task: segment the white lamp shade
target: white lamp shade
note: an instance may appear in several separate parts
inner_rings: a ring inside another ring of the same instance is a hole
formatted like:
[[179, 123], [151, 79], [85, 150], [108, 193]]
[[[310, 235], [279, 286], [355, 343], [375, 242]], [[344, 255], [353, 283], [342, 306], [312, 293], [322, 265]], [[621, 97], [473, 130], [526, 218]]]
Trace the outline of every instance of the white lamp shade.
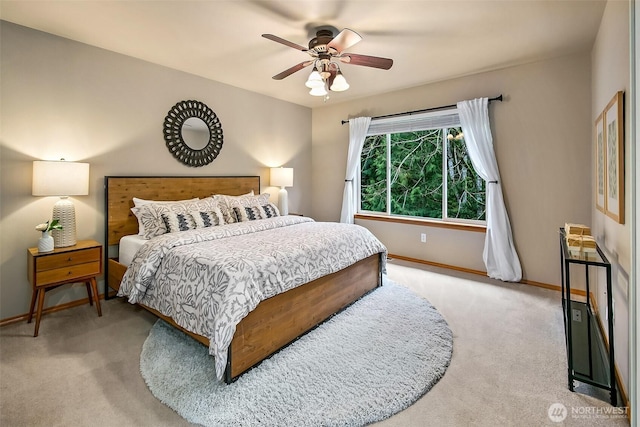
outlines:
[[324, 82], [322, 78], [322, 77], [318, 71], [314, 70], [310, 75], [308, 79], [305, 84], [308, 88], [313, 88], [320, 87], [324, 86]]
[[324, 86], [319, 86], [321, 87], [315, 87], [310, 90], [309, 94], [313, 96], [323, 96], [327, 95], [327, 92]]
[[279, 168], [271, 168], [270, 173], [270, 182], [271, 186], [284, 187], [293, 187], [293, 168], [287, 168], [281, 167]]
[[343, 75], [339, 72], [334, 79], [334, 80], [330, 88], [333, 91], [344, 91], [348, 89], [350, 87]]
[[89, 195], [89, 164], [85, 163], [58, 161], [33, 161], [33, 170], [32, 195], [37, 196], [64, 196], [85, 195]]

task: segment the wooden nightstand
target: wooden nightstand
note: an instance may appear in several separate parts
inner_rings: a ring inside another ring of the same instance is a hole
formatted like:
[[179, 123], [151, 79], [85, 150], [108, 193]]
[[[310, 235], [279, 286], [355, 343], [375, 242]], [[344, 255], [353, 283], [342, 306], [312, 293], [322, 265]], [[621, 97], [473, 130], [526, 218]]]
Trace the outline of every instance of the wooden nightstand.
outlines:
[[46, 291], [67, 283], [85, 282], [91, 306], [95, 300], [98, 315], [102, 316], [98, 292], [96, 277], [102, 274], [103, 265], [102, 244], [92, 240], [85, 241], [78, 241], [76, 245], [68, 247], [55, 249], [50, 252], [40, 253], [37, 248], [28, 248], [28, 278], [33, 288], [28, 321], [31, 322], [36, 301], [38, 299], [34, 337], [37, 337]]

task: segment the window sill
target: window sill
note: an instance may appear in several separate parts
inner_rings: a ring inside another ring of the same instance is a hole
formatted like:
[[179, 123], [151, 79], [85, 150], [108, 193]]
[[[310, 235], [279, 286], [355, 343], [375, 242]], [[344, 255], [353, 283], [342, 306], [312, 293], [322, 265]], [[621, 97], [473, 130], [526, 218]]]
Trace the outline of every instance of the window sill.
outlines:
[[375, 221], [397, 223], [433, 227], [468, 231], [486, 233], [486, 226], [473, 224], [452, 222], [424, 219], [419, 219], [389, 216], [385, 215], [379, 215], [367, 213], [358, 213], [354, 215], [354, 219], [370, 220]]

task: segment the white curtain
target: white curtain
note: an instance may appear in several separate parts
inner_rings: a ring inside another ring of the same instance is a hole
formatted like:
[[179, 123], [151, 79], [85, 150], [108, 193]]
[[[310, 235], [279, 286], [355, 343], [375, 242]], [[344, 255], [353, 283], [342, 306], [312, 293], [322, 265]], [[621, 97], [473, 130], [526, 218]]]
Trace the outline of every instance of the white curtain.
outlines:
[[343, 199], [340, 222], [345, 223], [353, 223], [355, 214], [357, 209], [357, 199], [355, 196], [355, 180], [364, 141], [371, 121], [371, 117], [361, 117], [349, 120], [349, 145], [344, 190]]
[[485, 245], [483, 255], [484, 262], [487, 269], [488, 276], [499, 280], [516, 282], [521, 280], [522, 276], [521, 265], [513, 241], [510, 223], [504, 201], [498, 167], [494, 151], [488, 113], [488, 98], [483, 98], [459, 102], [457, 106], [464, 138], [473, 166], [480, 177], [485, 180], [487, 189], [486, 212], [486, 220], [487, 224]]

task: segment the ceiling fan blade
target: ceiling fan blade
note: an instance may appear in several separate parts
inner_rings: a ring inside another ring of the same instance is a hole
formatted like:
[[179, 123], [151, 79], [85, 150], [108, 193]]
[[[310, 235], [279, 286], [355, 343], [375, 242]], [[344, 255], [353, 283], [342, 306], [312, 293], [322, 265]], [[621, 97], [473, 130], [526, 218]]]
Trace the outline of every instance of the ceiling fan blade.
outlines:
[[385, 58], [372, 56], [355, 54], [350, 53], [346, 53], [339, 57], [340, 61], [348, 64], [365, 66], [388, 70], [392, 67], [393, 63], [392, 59]]
[[289, 47], [302, 51], [307, 51], [308, 49], [307, 48], [292, 42], [286, 40], [274, 35], [270, 34], [262, 34], [262, 37], [266, 38], [273, 41], [277, 42]]
[[312, 64], [315, 61], [307, 61], [297, 64], [290, 68], [272, 77], [273, 79], [277, 80], [281, 80], [290, 75]]
[[362, 40], [362, 38], [359, 34], [352, 30], [345, 28], [328, 43], [326, 47], [335, 49], [339, 53], [346, 49], [347, 49]]

